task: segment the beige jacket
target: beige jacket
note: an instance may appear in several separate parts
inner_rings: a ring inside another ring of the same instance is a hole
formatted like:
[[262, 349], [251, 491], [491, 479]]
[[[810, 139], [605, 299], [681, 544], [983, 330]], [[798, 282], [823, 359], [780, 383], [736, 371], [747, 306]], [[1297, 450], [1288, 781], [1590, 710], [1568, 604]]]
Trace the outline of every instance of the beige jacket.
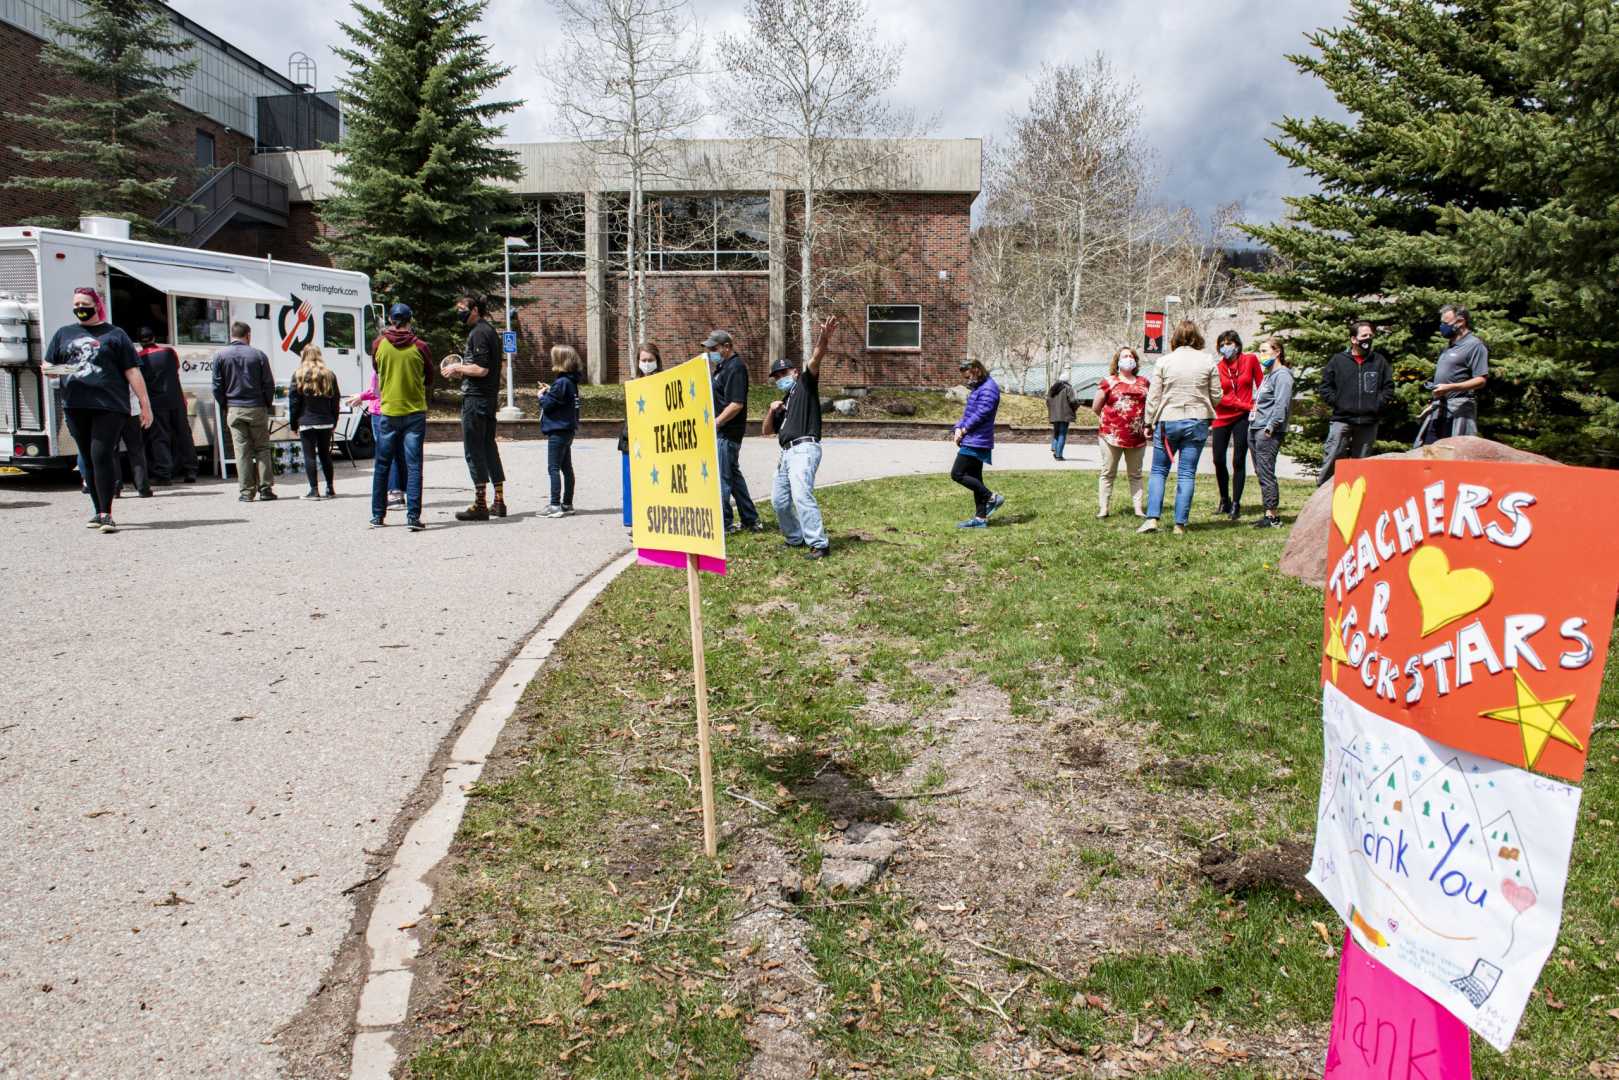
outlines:
[[1215, 355], [1183, 346], [1175, 349], [1159, 361], [1150, 385], [1146, 406], [1146, 420], [1150, 430], [1160, 422], [1191, 419], [1213, 419], [1222, 391]]

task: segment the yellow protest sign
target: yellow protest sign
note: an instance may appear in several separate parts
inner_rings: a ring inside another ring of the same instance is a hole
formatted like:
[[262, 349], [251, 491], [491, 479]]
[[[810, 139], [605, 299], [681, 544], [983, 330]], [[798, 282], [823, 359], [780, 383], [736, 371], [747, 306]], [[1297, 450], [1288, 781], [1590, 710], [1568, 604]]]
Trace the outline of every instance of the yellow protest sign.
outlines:
[[711, 379], [707, 360], [699, 356], [681, 365], [625, 383], [635, 547], [644, 551], [678, 552], [724, 562], [725, 548]]

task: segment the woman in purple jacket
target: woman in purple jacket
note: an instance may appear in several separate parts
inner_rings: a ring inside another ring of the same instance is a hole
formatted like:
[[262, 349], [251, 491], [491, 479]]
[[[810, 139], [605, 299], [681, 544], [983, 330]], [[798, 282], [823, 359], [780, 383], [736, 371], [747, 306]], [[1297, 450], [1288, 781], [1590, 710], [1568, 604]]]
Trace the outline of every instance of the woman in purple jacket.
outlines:
[[983, 466], [992, 461], [995, 422], [1001, 390], [978, 360], [963, 360], [959, 367], [966, 375], [971, 392], [966, 402], [963, 414], [952, 435], [958, 450], [950, 478], [973, 493], [975, 510], [972, 517], [958, 524], [958, 528], [971, 529], [988, 527], [988, 517], [1004, 504], [1004, 497], [989, 490], [982, 481]]

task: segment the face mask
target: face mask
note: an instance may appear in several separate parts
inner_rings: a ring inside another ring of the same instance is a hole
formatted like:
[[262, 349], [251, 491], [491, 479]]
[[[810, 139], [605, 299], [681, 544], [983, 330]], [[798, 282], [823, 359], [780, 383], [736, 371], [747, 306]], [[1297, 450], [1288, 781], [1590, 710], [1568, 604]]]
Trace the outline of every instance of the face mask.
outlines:
[[75, 305], [72, 310], [75, 318], [81, 322], [90, 322], [93, 318], [95, 314], [95, 310], [93, 306], [85, 305]]
[[655, 361], [640, 361], [638, 366], [643, 375], [650, 375], [658, 370], [658, 363]]
[[1269, 370], [1274, 364], [1276, 360], [1276, 356], [1261, 356], [1260, 359], [1261, 364], [1264, 369]]
[[776, 385], [778, 389], [784, 393], [790, 392], [796, 384], [797, 380], [796, 376], [786, 376], [776, 380]]
[[1227, 359], [1231, 359], [1237, 355], [1237, 350], [1236, 346], [1228, 344], [1220, 347], [1219, 351], [1222, 356]]
[[708, 352], [707, 357], [710, 362], [714, 364], [718, 364], [723, 362], [724, 358], [720, 352], [716, 350]]
[[1441, 322], [1439, 325], [1439, 331], [1442, 336], [1448, 339], [1454, 338], [1459, 333], [1459, 328], [1455, 323], [1447, 324]]
[[1137, 369], [1138, 365], [1136, 359], [1127, 357], [1120, 359], [1119, 364], [1120, 371], [1127, 374], [1133, 374]]
[[464, 324], [469, 322], [471, 312], [469, 308], [457, 308], [457, 315], [458, 321]]
[[1355, 344], [1362, 354], [1369, 354], [1372, 348], [1373, 338], [1359, 339]]

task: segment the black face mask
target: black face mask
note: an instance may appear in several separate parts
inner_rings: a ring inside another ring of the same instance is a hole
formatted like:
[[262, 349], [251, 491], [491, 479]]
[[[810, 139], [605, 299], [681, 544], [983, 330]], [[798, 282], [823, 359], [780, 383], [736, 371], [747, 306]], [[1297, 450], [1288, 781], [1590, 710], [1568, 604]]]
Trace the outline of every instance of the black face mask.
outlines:
[[457, 317], [459, 321], [464, 324], [469, 322], [471, 314], [471, 308], [457, 308]]
[[1356, 340], [1356, 346], [1362, 354], [1369, 354], [1372, 349], [1374, 339], [1369, 338], [1361, 340]]
[[95, 310], [93, 306], [74, 306], [72, 310], [75, 318], [82, 322], [89, 322], [94, 318]]

